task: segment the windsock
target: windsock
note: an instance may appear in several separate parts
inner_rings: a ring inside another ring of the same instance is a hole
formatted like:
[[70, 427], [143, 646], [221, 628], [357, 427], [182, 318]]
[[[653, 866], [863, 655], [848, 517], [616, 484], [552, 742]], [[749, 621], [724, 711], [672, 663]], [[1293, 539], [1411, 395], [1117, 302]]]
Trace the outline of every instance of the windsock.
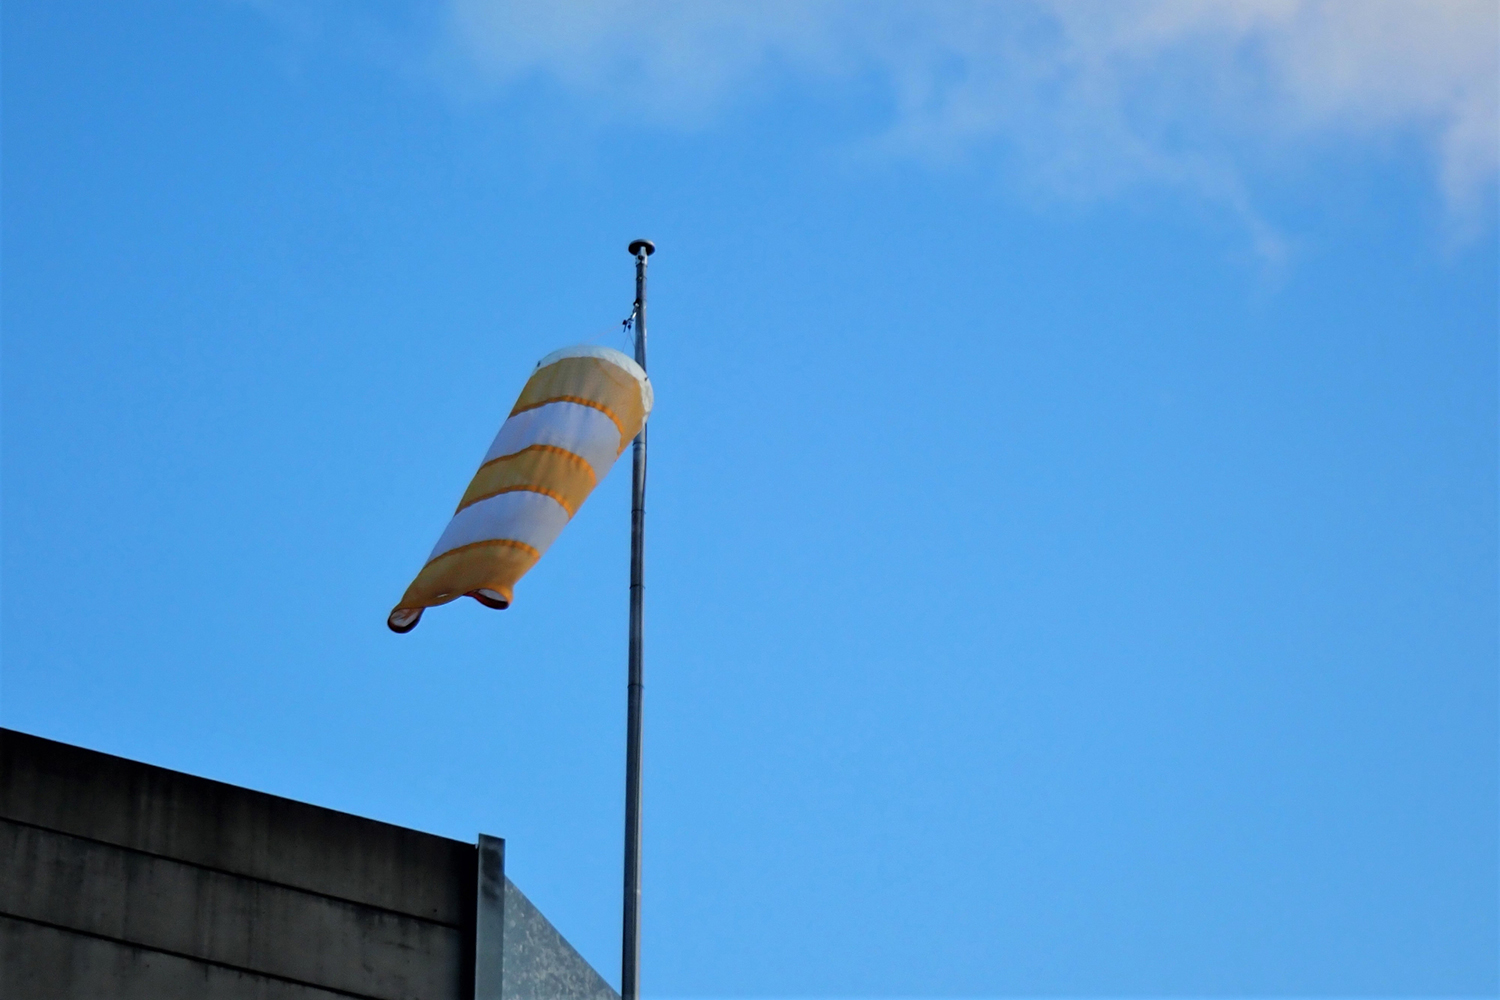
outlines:
[[603, 347], [577, 346], [557, 351], [540, 360], [425, 564], [389, 616], [388, 627], [401, 634], [417, 626], [424, 609], [468, 596], [491, 608], [504, 609], [512, 603], [514, 584], [539, 560], [617, 458], [640, 431], [653, 406], [653, 390], [644, 370], [622, 352]]

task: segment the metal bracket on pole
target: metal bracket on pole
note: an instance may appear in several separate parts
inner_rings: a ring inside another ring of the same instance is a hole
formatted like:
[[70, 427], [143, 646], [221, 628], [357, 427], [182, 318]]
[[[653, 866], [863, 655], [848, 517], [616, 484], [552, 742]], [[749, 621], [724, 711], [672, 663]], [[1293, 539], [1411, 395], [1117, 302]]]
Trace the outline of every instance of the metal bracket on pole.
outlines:
[[[621, 1000], [639, 1000], [639, 926], [641, 895], [640, 859], [641, 809], [641, 747], [643, 670], [644, 532], [647, 430], [643, 425], [633, 445], [628, 670], [628, 695], [624, 891], [621, 981]], [[636, 265], [635, 338], [635, 361], [645, 371], [647, 339], [646, 284], [647, 259], [655, 250], [653, 242], [641, 239], [628, 244]]]

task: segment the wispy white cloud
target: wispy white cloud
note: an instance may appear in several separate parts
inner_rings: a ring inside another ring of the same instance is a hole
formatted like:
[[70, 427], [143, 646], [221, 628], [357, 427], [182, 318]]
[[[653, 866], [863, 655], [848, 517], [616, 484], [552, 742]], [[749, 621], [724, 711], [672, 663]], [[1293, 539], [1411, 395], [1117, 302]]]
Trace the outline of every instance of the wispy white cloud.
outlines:
[[1031, 0], [1020, 2], [829, 0], [722, 2], [694, 0], [609, 0], [564, 4], [450, 0], [446, 42], [468, 71], [498, 85], [541, 76], [618, 114], [693, 128], [790, 80], [803, 88], [879, 79], [889, 95], [889, 120], [869, 142], [887, 153], [939, 161], [972, 158], [1001, 148], [1029, 182], [1055, 195], [1093, 199], [1140, 184], [1170, 184], [1230, 207], [1245, 219], [1264, 253], [1276, 255], [1276, 236], [1254, 211], [1246, 177], [1291, 161], [1322, 142], [1383, 144], [1412, 136], [1430, 149], [1433, 177], [1455, 223], [1471, 230], [1487, 224], [1500, 162], [1500, 5], [1486, 0]]

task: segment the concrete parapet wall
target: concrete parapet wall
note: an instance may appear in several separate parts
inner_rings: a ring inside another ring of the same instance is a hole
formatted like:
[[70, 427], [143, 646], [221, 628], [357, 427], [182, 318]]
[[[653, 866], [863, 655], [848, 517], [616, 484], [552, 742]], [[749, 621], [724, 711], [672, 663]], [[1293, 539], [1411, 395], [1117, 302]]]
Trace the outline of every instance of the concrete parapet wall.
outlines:
[[[345, 996], [378, 1000], [471, 1000], [475, 995], [476, 894], [480, 879], [475, 846], [0, 729], [0, 995], [31, 1000], [96, 1000], [100, 998], [308, 1000]], [[499, 847], [502, 869], [488, 873], [504, 902], [487, 917], [494, 944], [476, 972], [486, 996], [512, 1000], [573, 997], [608, 1000], [616, 995], [503, 875], [503, 842], [486, 838]]]

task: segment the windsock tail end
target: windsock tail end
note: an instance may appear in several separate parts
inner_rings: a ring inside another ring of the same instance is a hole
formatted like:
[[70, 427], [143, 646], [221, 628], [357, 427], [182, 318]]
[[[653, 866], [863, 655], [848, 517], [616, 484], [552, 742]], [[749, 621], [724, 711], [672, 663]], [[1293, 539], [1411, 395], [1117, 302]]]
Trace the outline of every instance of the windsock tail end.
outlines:
[[401, 634], [411, 631], [419, 623], [423, 613], [423, 608], [398, 608], [389, 613], [387, 624], [391, 631]]
[[510, 605], [509, 596], [487, 588], [482, 588], [465, 595], [473, 598], [486, 607], [497, 610], [506, 610]]

